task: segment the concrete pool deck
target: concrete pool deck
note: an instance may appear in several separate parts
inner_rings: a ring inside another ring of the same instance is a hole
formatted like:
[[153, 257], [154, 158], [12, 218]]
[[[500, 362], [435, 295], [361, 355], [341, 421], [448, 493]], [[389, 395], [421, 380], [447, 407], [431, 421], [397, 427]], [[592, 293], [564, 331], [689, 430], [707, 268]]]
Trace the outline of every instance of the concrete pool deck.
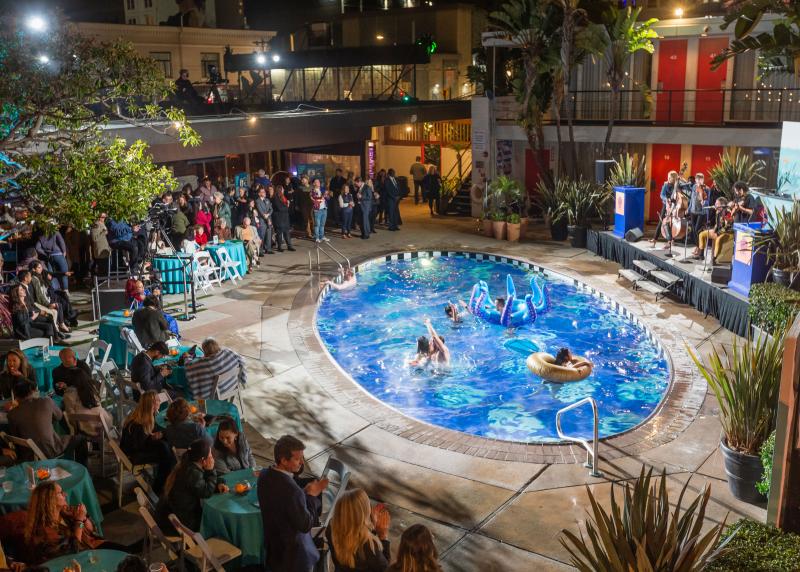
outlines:
[[305, 441], [310, 469], [319, 473], [330, 454], [344, 460], [353, 470], [351, 484], [365, 488], [371, 497], [387, 503], [392, 513], [393, 549], [403, 529], [419, 521], [431, 527], [446, 571], [568, 570], [569, 555], [558, 540], [563, 527], [574, 531], [586, 517], [586, 484], [607, 507], [610, 483], [634, 479], [644, 465], [667, 471], [668, 487], [675, 501], [681, 486], [691, 477], [690, 490], [699, 491], [707, 483], [711, 488], [708, 524], [747, 517], [764, 521], [765, 508], [736, 501], [728, 491], [718, 447], [720, 431], [715, 400], [691, 366], [685, 346], [705, 355], [713, 343], [730, 344], [734, 336], [690, 307], [666, 299], [655, 302], [651, 294], [631, 292], [617, 277], [617, 265], [563, 243], [533, 240], [534, 230], [523, 244], [502, 242], [480, 236], [474, 219], [429, 218], [426, 208], [403, 204], [404, 225], [401, 232], [380, 231], [369, 240], [342, 240], [337, 233], [330, 235], [334, 245], [353, 260], [364, 260], [391, 252], [421, 250], [469, 250], [518, 257], [577, 278], [612, 297], [651, 328], [669, 349], [681, 384], [669, 416], [655, 417], [643, 427], [601, 444], [601, 468], [605, 477], [594, 480], [579, 463], [585, 457], [578, 445], [525, 453], [525, 445], [512, 444], [502, 457], [497, 450], [459, 452], [458, 446], [392, 430], [380, 409], [367, 407], [329, 372], [330, 362], [317, 348], [305, 314], [314, 306], [317, 287], [309, 282], [308, 255], [314, 243], [296, 240], [297, 251], [263, 257], [261, 267], [236, 288], [227, 287], [202, 300], [204, 307], [195, 321], [180, 325], [185, 338], [198, 342], [210, 334], [247, 357], [249, 384], [244, 393], [249, 439], [262, 463], [271, 460], [273, 443], [281, 434], [292, 433]]

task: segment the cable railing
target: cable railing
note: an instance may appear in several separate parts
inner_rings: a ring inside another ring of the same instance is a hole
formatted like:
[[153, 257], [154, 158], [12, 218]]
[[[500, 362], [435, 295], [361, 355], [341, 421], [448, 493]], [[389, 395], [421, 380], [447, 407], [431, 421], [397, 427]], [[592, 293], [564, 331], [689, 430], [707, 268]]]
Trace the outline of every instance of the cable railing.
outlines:
[[[587, 451], [587, 459], [583, 466], [590, 469], [590, 476], [597, 478], [604, 476], [599, 470], [598, 410], [596, 402], [592, 397], [587, 397], [557, 411], [555, 420], [557, 433], [560, 438], [569, 441], [581, 444]], [[593, 442], [591, 447], [586, 439], [578, 437], [570, 437], [563, 433], [561, 426], [561, 416], [565, 413], [587, 403], [591, 404], [593, 416]]]

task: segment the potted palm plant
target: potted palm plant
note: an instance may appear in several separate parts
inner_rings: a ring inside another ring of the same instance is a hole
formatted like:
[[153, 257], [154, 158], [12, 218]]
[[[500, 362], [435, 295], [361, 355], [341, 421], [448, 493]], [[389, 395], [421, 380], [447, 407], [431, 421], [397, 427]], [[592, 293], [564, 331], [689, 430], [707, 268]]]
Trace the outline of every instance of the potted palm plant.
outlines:
[[610, 195], [608, 188], [582, 179], [576, 180], [567, 180], [563, 188], [563, 193], [559, 192], [559, 205], [557, 212], [566, 219], [568, 235], [572, 246], [578, 248], [585, 248], [587, 241], [587, 233], [592, 217], [603, 217], [606, 204]]
[[543, 180], [537, 184], [534, 205], [541, 211], [545, 224], [549, 226], [552, 240], [557, 241], [562, 241], [567, 239], [567, 221], [559, 209], [560, 203], [559, 196], [563, 194], [568, 181], [567, 179], [559, 179], [552, 185], [547, 185]]
[[507, 240], [513, 242], [517, 242], [520, 240], [521, 230], [521, 219], [519, 215], [515, 213], [509, 214], [506, 219], [507, 227]]
[[627, 154], [620, 156], [613, 165], [607, 184], [613, 194], [614, 200], [614, 234], [619, 237], [623, 237], [625, 233], [634, 228], [644, 230], [645, 192], [645, 160], [635, 155]]
[[697, 367], [718, 400], [723, 434], [720, 445], [729, 487], [734, 497], [747, 502], [762, 502], [764, 498], [755, 487], [764, 469], [758, 452], [775, 427], [780, 380], [783, 346], [783, 334], [777, 334], [772, 337], [764, 336], [742, 342], [735, 341], [730, 352], [713, 347], [708, 365], [704, 364], [690, 348], [689, 353]]
[[765, 235], [762, 240], [769, 249], [768, 256], [773, 263], [771, 272], [774, 282], [790, 287], [800, 289], [800, 237], [800, 200], [795, 200], [791, 209], [782, 209], [778, 208], [769, 212], [769, 225], [774, 232], [770, 235]]
[[500, 176], [489, 184], [489, 198], [493, 213], [493, 228], [495, 238], [502, 240], [505, 236], [506, 224], [506, 213], [519, 213], [520, 205], [522, 197], [522, 190], [518, 182], [509, 177], [504, 176]]
[[721, 154], [719, 161], [710, 171], [715, 187], [729, 200], [734, 200], [733, 184], [741, 180], [751, 186], [756, 182], [765, 180], [762, 174], [765, 167], [764, 160], [754, 160], [737, 149], [735, 155], [728, 153]]

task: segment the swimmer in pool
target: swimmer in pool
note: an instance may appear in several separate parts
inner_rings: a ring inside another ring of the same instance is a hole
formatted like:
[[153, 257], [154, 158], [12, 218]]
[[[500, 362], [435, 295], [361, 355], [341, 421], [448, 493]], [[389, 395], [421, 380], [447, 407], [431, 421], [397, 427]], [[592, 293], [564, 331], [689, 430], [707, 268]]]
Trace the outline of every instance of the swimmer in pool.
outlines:
[[449, 301], [445, 307], [445, 312], [448, 317], [455, 323], [460, 323], [464, 317], [469, 314], [467, 305], [465, 301], [461, 300], [458, 302], [464, 311], [460, 311], [459, 307], [454, 303]]
[[321, 289], [329, 285], [334, 290], [345, 290], [353, 288], [358, 284], [352, 268], [348, 268], [344, 274], [341, 282], [337, 283], [331, 280], [326, 280], [319, 285]]
[[420, 336], [417, 341], [417, 356], [408, 364], [417, 367], [425, 366], [428, 363], [449, 365], [450, 361], [450, 352], [446, 345], [443, 337], [438, 335], [432, 325], [428, 318], [425, 322], [430, 338], [424, 336]]
[[495, 301], [495, 307], [498, 312], [502, 315], [503, 311], [505, 307], [505, 299], [501, 297], [498, 297]]
[[554, 364], [558, 366], [576, 369], [583, 367], [591, 367], [592, 365], [590, 361], [576, 359], [572, 354], [569, 348], [563, 347], [557, 353]]

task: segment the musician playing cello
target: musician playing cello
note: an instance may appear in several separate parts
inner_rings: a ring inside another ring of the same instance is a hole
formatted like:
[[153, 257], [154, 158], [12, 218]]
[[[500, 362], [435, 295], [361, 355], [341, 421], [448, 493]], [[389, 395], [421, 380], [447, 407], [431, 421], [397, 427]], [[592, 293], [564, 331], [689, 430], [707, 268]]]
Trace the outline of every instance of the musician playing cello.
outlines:
[[678, 172], [673, 170], [668, 173], [667, 181], [663, 183], [660, 195], [662, 203], [662, 208], [659, 217], [659, 222], [656, 228], [654, 238], [651, 240], [654, 247], [658, 238], [663, 230], [667, 237], [669, 245], [671, 242], [671, 228], [666, 219], [672, 198], [678, 179]]

